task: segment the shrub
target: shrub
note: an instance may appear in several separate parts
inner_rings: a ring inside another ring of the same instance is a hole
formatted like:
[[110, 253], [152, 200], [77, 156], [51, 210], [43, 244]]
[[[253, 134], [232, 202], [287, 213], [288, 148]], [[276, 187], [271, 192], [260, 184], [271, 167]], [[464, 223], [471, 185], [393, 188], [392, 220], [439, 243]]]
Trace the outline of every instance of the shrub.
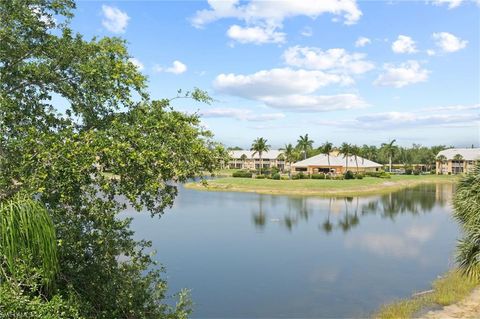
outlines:
[[347, 171], [344, 175], [344, 179], [348, 179], [347, 180], [351, 179], [355, 179], [355, 176], [353, 172], [349, 170], [350, 171]]
[[265, 179], [268, 177], [265, 175], [256, 175], [256, 177], [254, 178], [259, 179]]
[[325, 175], [324, 173], [320, 173], [318, 174], [313, 174], [311, 175], [311, 179], [325, 179]]
[[344, 180], [345, 178], [343, 177], [345, 176], [340, 174], [335, 176], [334, 175], [333, 179], [338, 180]]
[[376, 171], [374, 172], [365, 172], [365, 176], [374, 177], [379, 178], [382, 172], [378, 172]]
[[390, 179], [391, 177], [391, 175], [390, 174], [386, 172], [382, 172], [379, 177], [381, 178]]
[[414, 170], [413, 173], [415, 175], [420, 175], [420, 171], [418, 170]]
[[358, 179], [363, 179], [364, 175], [363, 177], [363, 174], [357, 174], [359, 173], [355, 174], [355, 178]]
[[328, 174], [326, 176], [325, 174], [325, 179], [329, 180], [332, 179], [332, 175]]
[[408, 167], [405, 171], [405, 174], [408, 175], [412, 175], [413, 171], [413, 169], [409, 168]]
[[281, 178], [279, 179], [284, 180], [289, 180], [290, 179], [289, 176], [281, 176]]
[[281, 177], [279, 173], [278, 172], [272, 175], [272, 179], [276, 180], [280, 180]]
[[232, 173], [232, 177], [245, 178], [251, 178], [252, 176], [252, 172], [246, 171], [245, 171], [239, 170], [241, 171], [236, 171]]
[[279, 173], [280, 170], [276, 167], [271, 167], [271, 172], [269, 172], [273, 175], [277, 173]]

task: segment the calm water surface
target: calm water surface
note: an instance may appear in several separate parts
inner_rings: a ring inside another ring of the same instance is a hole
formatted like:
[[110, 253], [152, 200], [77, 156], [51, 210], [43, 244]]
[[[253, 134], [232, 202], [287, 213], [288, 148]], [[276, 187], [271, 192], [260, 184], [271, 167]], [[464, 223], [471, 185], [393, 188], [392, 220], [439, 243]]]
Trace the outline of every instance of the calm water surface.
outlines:
[[325, 198], [259, 195], [251, 193], [205, 192], [181, 189], [173, 209], [167, 211], [162, 218], [150, 218], [150, 214], [126, 213], [135, 217], [132, 225], [137, 237], [152, 240], [158, 259], [167, 268], [167, 279], [172, 292], [186, 287], [191, 289], [195, 307], [194, 318], [324, 318], [365, 317], [384, 303], [430, 288], [430, 282], [453, 265], [454, 250], [458, 229], [451, 216], [452, 185], [426, 185], [382, 196], [345, 198]]

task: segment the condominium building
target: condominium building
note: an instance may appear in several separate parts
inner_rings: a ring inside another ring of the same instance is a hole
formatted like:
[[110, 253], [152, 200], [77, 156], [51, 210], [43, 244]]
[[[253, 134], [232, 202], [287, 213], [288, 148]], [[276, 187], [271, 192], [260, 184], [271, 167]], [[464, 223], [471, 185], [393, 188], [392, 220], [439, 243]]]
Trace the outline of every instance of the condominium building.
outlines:
[[259, 153], [257, 152], [246, 150], [235, 150], [229, 152], [230, 160], [228, 164], [229, 168], [235, 169], [239, 169], [258, 170], [262, 165], [262, 169], [267, 169], [273, 167], [275, 167], [281, 170], [286, 169], [285, 165], [287, 164], [284, 159], [281, 150], [270, 150], [266, 152], [262, 152], [261, 157]]
[[436, 157], [436, 174], [459, 174], [472, 171], [476, 163], [476, 162], [480, 161], [480, 148], [453, 148], [440, 151]]

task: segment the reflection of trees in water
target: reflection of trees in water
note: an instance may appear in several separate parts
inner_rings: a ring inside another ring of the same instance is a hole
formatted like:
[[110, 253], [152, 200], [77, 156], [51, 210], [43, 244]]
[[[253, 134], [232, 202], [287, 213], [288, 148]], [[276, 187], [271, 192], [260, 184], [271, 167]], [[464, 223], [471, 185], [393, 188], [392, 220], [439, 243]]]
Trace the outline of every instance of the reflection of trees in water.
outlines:
[[[361, 217], [367, 215], [379, 215], [384, 218], [395, 220], [398, 215], [407, 214], [411, 214], [415, 215], [429, 212], [434, 208], [436, 204], [443, 206], [451, 197], [444, 195], [453, 190], [444, 184], [446, 188], [435, 185], [422, 185], [414, 188], [408, 188], [392, 193], [373, 198], [366, 202], [359, 197], [333, 198], [322, 200], [324, 204], [328, 200], [327, 214], [325, 220], [319, 224], [319, 229], [327, 234], [331, 233], [337, 229], [346, 232], [359, 225]], [[324, 213], [325, 205], [308, 205], [309, 197], [293, 197], [287, 199], [287, 202], [280, 209], [287, 209], [282, 218], [275, 220], [281, 223], [284, 227], [290, 231], [301, 221], [308, 222], [310, 218], [315, 212]], [[268, 221], [264, 206], [265, 195], [259, 195], [259, 209], [254, 212], [253, 217], [254, 225], [258, 228], [263, 229]], [[336, 222], [332, 221], [332, 210], [333, 204], [343, 203], [342, 207], [336, 206], [341, 209], [339, 217], [336, 217]]]

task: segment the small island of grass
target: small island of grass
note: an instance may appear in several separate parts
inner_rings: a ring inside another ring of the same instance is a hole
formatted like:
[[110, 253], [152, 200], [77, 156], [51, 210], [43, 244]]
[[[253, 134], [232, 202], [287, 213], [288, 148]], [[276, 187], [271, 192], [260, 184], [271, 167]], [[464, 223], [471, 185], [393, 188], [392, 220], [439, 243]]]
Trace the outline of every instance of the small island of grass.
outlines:
[[388, 179], [372, 177], [366, 177], [362, 179], [340, 180], [326, 180], [310, 179], [284, 180], [241, 178], [225, 177], [209, 180], [205, 183], [198, 182], [186, 183], [185, 188], [208, 191], [249, 192], [265, 194], [292, 195], [333, 196], [349, 196], [368, 195], [386, 193], [401, 189], [407, 187], [411, 187], [422, 184], [433, 183], [456, 183], [457, 177], [449, 175], [431, 175], [393, 175]]

